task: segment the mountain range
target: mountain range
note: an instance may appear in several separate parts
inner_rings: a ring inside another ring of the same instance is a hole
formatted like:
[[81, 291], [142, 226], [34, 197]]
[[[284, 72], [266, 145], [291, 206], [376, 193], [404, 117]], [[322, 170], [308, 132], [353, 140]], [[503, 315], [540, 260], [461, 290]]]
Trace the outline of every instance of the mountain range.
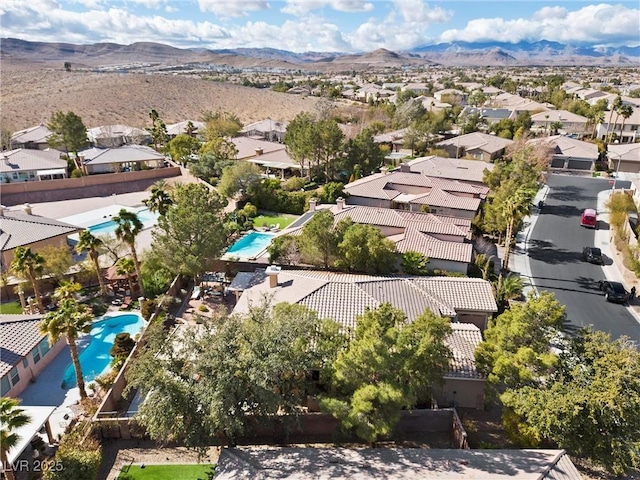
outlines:
[[510, 43], [500, 42], [468, 43], [464, 41], [420, 46], [407, 51], [395, 52], [383, 49], [362, 53], [310, 52], [298, 53], [270, 48], [245, 48], [212, 50], [200, 48], [184, 49], [156, 43], [142, 42], [126, 45], [107, 43], [80, 45], [64, 43], [34, 42], [4, 37], [0, 42], [0, 56], [3, 62], [24, 62], [50, 63], [69, 62], [77, 66], [95, 67], [133, 63], [172, 64], [207, 63], [237, 68], [265, 68], [336, 72], [341, 71], [436, 65], [451, 66], [640, 66], [640, 46], [632, 47], [605, 48], [585, 45], [576, 46], [547, 41]]

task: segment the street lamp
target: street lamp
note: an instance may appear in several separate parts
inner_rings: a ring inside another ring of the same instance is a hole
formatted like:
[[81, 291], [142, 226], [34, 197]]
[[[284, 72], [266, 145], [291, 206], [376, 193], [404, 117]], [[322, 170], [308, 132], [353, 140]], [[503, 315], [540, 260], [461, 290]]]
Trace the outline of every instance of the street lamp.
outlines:
[[[613, 155], [617, 155], [618, 159], [618, 161], [614, 176], [614, 178], [612, 186], [612, 191], [615, 191], [616, 183], [618, 177], [621, 160], [621, 154], [617, 153], [613, 153]], [[609, 151], [608, 154], [610, 154]]]

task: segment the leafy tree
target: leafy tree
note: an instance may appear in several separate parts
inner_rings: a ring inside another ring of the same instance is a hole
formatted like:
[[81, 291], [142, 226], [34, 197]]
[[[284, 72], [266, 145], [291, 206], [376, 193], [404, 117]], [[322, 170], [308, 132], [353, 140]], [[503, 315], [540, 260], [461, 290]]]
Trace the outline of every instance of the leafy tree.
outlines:
[[72, 152], [75, 153], [76, 168], [81, 169], [82, 166], [78, 163], [78, 159], [77, 152], [88, 145], [87, 133], [87, 129], [81, 118], [72, 112], [66, 112], [58, 111], [52, 115], [47, 127], [52, 133], [47, 139], [48, 144], [53, 148], [63, 146], [67, 155]]
[[267, 248], [269, 255], [269, 261], [272, 263], [278, 263], [284, 265], [299, 265], [302, 261], [302, 255], [301, 255], [296, 237], [289, 235], [281, 235], [274, 238], [271, 243]]
[[[163, 258], [156, 252], [152, 249], [147, 249], [143, 254], [141, 269], [146, 294], [148, 298], [154, 298], [163, 294], [168, 290], [175, 276], [164, 264]], [[146, 300], [143, 305], [147, 305], [150, 301]]]
[[212, 178], [220, 177], [225, 167], [233, 165], [238, 153], [237, 149], [233, 143], [228, 140], [221, 137], [217, 137], [203, 145], [200, 150], [199, 158], [190, 160], [189, 169], [194, 175], [209, 182]]
[[312, 263], [320, 263], [325, 269], [329, 269], [333, 258], [337, 252], [337, 245], [339, 240], [334, 229], [334, 217], [330, 210], [323, 210], [316, 213], [304, 226], [301, 234], [298, 240], [298, 244], [305, 258]]
[[55, 285], [59, 284], [74, 263], [74, 261], [69, 247], [66, 244], [58, 246], [52, 245], [47, 245], [41, 248], [39, 253], [41, 254], [44, 260], [43, 276], [48, 277]]
[[100, 253], [103, 243], [101, 239], [95, 236], [87, 229], [81, 231], [79, 235], [79, 240], [75, 247], [76, 252], [79, 253], [87, 252], [93, 264], [100, 287], [101, 296], [106, 297], [107, 295], [106, 283], [99, 262]]
[[64, 62], [64, 68], [67, 72], [71, 71], [71, 63], [67, 61], [68, 62]]
[[164, 122], [160, 117], [159, 113], [154, 109], [152, 109], [149, 114], [149, 116], [152, 122], [152, 126], [149, 128], [147, 128], [151, 136], [152, 141], [155, 150], [159, 152], [165, 148], [166, 143], [168, 139], [168, 134], [166, 126]]
[[546, 381], [537, 386], [525, 386], [505, 392], [501, 397], [504, 405], [514, 412], [520, 420], [520, 428], [525, 429], [535, 438], [552, 441], [569, 452], [580, 457], [586, 457], [606, 467], [618, 475], [624, 474], [627, 469], [640, 466], [638, 455], [639, 443], [637, 433], [640, 429], [640, 354], [628, 339], [623, 338], [612, 341], [607, 333], [583, 329], [570, 339], [560, 358], [556, 371], [546, 377]]
[[51, 346], [63, 335], [66, 339], [69, 345], [72, 362], [76, 373], [76, 381], [82, 399], [87, 398], [83, 374], [79, 360], [79, 355], [76, 342], [77, 337], [82, 333], [89, 333], [93, 319], [93, 314], [90, 308], [85, 305], [80, 304], [73, 298], [66, 297], [61, 299], [58, 305], [58, 309], [47, 313], [39, 324], [39, 328], [42, 333], [48, 335]]
[[186, 133], [184, 134], [179, 134], [169, 141], [168, 148], [169, 146], [169, 153], [174, 161], [181, 163], [182, 165], [186, 165], [190, 160], [193, 154], [194, 154], [200, 149], [200, 143], [196, 138]]
[[428, 273], [427, 266], [429, 260], [426, 256], [419, 252], [413, 251], [406, 251], [402, 256], [402, 268], [405, 273], [413, 275], [425, 275]]
[[157, 253], [159, 262], [170, 272], [175, 275], [179, 273], [196, 277], [206, 270], [211, 262], [220, 256], [227, 244], [227, 234], [223, 228], [225, 200], [216, 192], [201, 184], [179, 184], [172, 193], [173, 204], [164, 215], [159, 218], [158, 227], [152, 233], [153, 240], [152, 249]]
[[165, 181], [163, 180], [154, 184], [151, 189], [151, 196], [147, 199], [143, 200], [144, 205], [148, 207], [151, 212], [155, 213], [157, 212], [160, 216], [165, 215], [173, 203], [173, 201], [169, 192], [169, 188]]
[[250, 162], [239, 161], [230, 166], [224, 168], [218, 187], [219, 192], [225, 197], [231, 198], [238, 194], [249, 194], [256, 189], [262, 178], [262, 172], [259, 166]]
[[338, 246], [341, 257], [338, 263], [340, 267], [350, 271], [369, 273], [391, 273], [394, 269], [396, 259], [395, 255], [396, 249], [395, 244], [384, 237], [380, 230], [373, 226], [360, 224], [352, 224], [345, 232], [343, 237]]
[[39, 280], [44, 270], [44, 258], [38, 253], [33, 251], [28, 247], [19, 246], [15, 249], [13, 261], [10, 268], [12, 272], [25, 278], [29, 281], [34, 291], [34, 294], [40, 313], [45, 311], [43, 303]]
[[478, 370], [486, 376], [488, 385], [495, 389], [503, 387], [518, 388], [526, 385], [537, 386], [543, 381], [543, 375], [549, 373], [556, 363], [557, 358], [550, 348], [550, 343], [558, 338], [566, 318], [565, 307], [559, 303], [551, 293], [543, 291], [540, 295], [531, 295], [525, 304], [515, 304], [495, 319], [490, 321], [489, 327], [484, 332], [484, 341], [476, 348], [475, 357]]
[[220, 137], [234, 137], [239, 133], [243, 126], [239, 119], [235, 114], [219, 111], [215, 113], [208, 111], [203, 114], [203, 120], [206, 124], [205, 138], [208, 142]]
[[418, 402], [427, 402], [430, 398], [432, 388], [441, 382], [451, 354], [445, 343], [445, 338], [450, 332], [449, 322], [427, 311], [409, 324], [403, 312], [386, 303], [374, 310], [368, 310], [357, 318], [355, 336], [347, 348], [341, 351], [335, 363], [334, 384], [338, 395], [333, 398], [322, 399], [321, 406], [339, 420], [345, 429], [354, 429], [358, 436], [371, 443], [391, 432], [399, 419], [402, 408], [411, 408]]
[[18, 408], [19, 403], [19, 399], [4, 397], [0, 397], [0, 424], [2, 427], [0, 430], [0, 461], [2, 462], [3, 470], [9, 480], [15, 480], [16, 476], [11, 464], [8, 460], [7, 453], [18, 444], [21, 438], [14, 432], [18, 429], [28, 424], [32, 419], [25, 413], [23, 409]]
[[0, 149], [1, 151], [10, 150], [11, 148], [11, 139], [13, 135], [11, 131], [4, 128], [0, 128]]
[[319, 195], [319, 200], [323, 203], [330, 203], [335, 204], [338, 198], [344, 198], [348, 196], [344, 191], [344, 184], [339, 182], [330, 182], [322, 186], [321, 191]]
[[114, 231], [116, 238], [128, 245], [133, 259], [140, 292], [144, 295], [144, 287], [142, 281], [142, 276], [140, 270], [140, 265], [135, 244], [135, 240], [137, 236], [143, 229], [143, 225], [136, 213], [127, 210], [123, 208], [119, 211], [118, 215], [113, 217], [112, 219], [117, 225], [116, 230]]

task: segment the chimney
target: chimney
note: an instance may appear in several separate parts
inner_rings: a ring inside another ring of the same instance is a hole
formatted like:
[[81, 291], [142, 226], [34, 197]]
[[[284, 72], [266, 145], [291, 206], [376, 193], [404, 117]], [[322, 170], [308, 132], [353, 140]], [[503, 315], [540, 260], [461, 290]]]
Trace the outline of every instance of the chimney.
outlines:
[[274, 288], [278, 286], [278, 275], [281, 270], [281, 267], [275, 265], [271, 265], [266, 268], [265, 272], [269, 277], [269, 286], [270, 288]]
[[345, 202], [344, 198], [340, 197], [336, 199], [337, 210], [340, 211], [344, 210]]
[[382, 166], [384, 167], [381, 167], [380, 171], [383, 175], [387, 175], [389, 170], [387, 166]]
[[317, 203], [317, 199], [314, 197], [313, 197], [309, 199], [309, 212], [315, 212], [316, 210]]
[[3, 160], [6, 165], [9, 165], [9, 157], [3, 154]]
[[409, 173], [411, 172], [410, 167], [408, 164], [404, 163], [403, 162], [400, 166], [400, 172]]
[[3, 205], [0, 205], [0, 216], [4, 216], [5, 211], [7, 207]]
[[263, 154], [263, 148], [256, 148], [255, 150], [256, 156], [259, 156]]
[[24, 212], [28, 215], [32, 215], [32, 207], [29, 203], [25, 203], [22, 208]]

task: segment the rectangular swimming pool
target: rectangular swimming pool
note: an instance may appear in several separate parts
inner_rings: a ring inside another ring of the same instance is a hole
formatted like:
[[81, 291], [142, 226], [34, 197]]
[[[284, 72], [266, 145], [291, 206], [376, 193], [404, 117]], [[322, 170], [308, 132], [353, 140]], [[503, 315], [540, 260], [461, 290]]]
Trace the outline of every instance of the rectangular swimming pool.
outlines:
[[227, 251], [225, 255], [234, 257], [253, 258], [255, 257], [268, 247], [275, 236], [274, 234], [252, 231], [247, 234], [234, 243]]
[[[117, 225], [112, 219], [104, 222], [89, 226], [89, 230], [94, 236], [111, 234], [116, 231]], [[153, 213], [147, 208], [136, 211], [138, 218], [143, 224], [144, 228], [148, 228], [155, 225], [159, 216], [157, 213]]]

